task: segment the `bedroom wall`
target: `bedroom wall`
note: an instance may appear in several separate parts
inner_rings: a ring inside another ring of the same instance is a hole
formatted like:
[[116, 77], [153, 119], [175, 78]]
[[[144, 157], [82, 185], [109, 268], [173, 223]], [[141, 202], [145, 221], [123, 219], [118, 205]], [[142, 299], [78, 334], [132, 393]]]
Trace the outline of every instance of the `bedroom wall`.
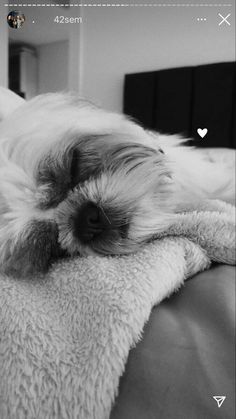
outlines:
[[[219, 11], [225, 15], [229, 13], [228, 9], [182, 7], [148, 8], [127, 8], [115, 7], [93, 8], [84, 8], [83, 31], [83, 80], [81, 92], [83, 96], [90, 98], [106, 108], [118, 111], [122, 109], [123, 82], [125, 73], [148, 71], [165, 68], [235, 60], [234, 34], [235, 30], [231, 15], [231, 26], [225, 25], [219, 26]], [[206, 17], [207, 21], [201, 22], [197, 21], [197, 17]]]
[[38, 90], [37, 94], [49, 92], [54, 92], [68, 89], [68, 41], [61, 41], [59, 42], [55, 42], [44, 44], [37, 46], [38, 72]]

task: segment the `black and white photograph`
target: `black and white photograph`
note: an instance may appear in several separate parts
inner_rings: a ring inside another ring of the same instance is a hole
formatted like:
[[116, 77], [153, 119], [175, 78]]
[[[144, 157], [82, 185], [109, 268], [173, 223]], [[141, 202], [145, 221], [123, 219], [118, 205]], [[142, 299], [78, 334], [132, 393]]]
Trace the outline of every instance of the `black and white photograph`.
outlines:
[[233, 419], [235, 415], [235, 270], [236, 107], [235, 2], [157, 1], [45, 1], [22, 1], [0, 3], [0, 415], [0, 419]]

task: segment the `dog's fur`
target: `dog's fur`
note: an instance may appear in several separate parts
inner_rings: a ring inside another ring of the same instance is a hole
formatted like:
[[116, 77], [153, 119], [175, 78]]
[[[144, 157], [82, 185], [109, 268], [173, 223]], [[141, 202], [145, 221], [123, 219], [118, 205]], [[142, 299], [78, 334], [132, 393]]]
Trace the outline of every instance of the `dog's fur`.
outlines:
[[[184, 147], [182, 138], [150, 133], [123, 115], [104, 111], [85, 101], [80, 101], [71, 94], [48, 94], [39, 96], [26, 103], [11, 93], [1, 90], [0, 111], [2, 118], [0, 125], [0, 269], [5, 272], [17, 275], [46, 270], [52, 259], [63, 253], [87, 255], [94, 254], [122, 254], [136, 251], [145, 242], [164, 230], [172, 223], [175, 212], [206, 198], [222, 198], [226, 200], [231, 193], [227, 185], [230, 175], [224, 168], [208, 162], [202, 157], [202, 153], [190, 147]], [[85, 234], [88, 240], [81, 239], [84, 226], [84, 219], [80, 214], [87, 204], [96, 206], [106, 221], [105, 226], [101, 233], [93, 237]]]

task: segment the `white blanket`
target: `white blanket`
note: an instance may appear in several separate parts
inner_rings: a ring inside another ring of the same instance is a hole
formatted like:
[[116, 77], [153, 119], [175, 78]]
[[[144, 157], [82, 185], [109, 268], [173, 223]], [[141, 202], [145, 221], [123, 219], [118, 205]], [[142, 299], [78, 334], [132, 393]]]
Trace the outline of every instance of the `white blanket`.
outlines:
[[55, 264], [46, 276], [22, 280], [0, 276], [0, 419], [107, 419], [118, 390], [119, 379], [124, 370], [129, 351], [141, 338], [144, 325], [149, 317], [152, 307], [177, 290], [183, 283], [185, 279], [209, 267], [212, 260], [233, 264], [235, 253], [235, 214], [232, 206], [216, 201], [209, 211], [207, 202], [203, 211], [177, 215], [175, 225], [161, 238], [147, 245], [137, 254], [119, 257], [98, 257], [76, 258]]

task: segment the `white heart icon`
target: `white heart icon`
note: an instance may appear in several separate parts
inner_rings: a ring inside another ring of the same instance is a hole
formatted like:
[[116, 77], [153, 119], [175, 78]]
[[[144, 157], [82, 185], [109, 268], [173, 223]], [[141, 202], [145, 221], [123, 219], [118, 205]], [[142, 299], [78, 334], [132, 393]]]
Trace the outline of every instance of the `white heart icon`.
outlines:
[[197, 130], [198, 135], [202, 138], [204, 138], [206, 135], [208, 131], [208, 129], [206, 128], [203, 129], [199, 128]]

